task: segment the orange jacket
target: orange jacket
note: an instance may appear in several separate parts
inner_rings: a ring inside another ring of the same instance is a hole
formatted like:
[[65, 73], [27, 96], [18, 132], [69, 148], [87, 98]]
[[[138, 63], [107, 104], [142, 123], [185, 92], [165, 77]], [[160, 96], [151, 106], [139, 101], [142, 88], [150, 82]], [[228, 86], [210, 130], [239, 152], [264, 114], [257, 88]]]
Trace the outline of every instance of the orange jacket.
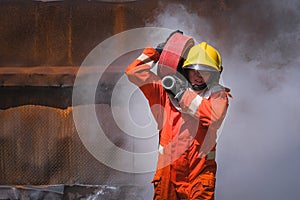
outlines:
[[153, 181], [162, 177], [167, 177], [176, 185], [184, 184], [195, 179], [198, 175], [206, 170], [216, 173], [216, 163], [214, 159], [208, 159], [207, 153], [215, 150], [216, 140], [216, 131], [220, 126], [225, 116], [228, 105], [228, 90], [221, 86], [217, 85], [199, 95], [191, 90], [187, 90], [184, 94], [178, 105], [176, 107], [176, 101], [172, 99], [166, 90], [162, 87], [161, 80], [151, 69], [159, 59], [159, 54], [153, 47], [146, 47], [143, 52], [142, 55], [129, 65], [126, 71], [129, 80], [140, 88], [147, 99], [153, 115], [158, 125], [159, 133], [159, 154], [156, 174]]

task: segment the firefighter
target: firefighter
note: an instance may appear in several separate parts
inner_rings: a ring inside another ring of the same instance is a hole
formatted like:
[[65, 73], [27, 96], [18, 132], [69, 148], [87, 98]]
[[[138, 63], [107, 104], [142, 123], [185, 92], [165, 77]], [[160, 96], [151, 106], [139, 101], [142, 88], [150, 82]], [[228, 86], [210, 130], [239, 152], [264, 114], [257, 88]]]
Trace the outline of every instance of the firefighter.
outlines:
[[149, 46], [144, 49], [142, 55], [140, 56], [127, 67], [126, 71], [129, 81], [138, 86], [147, 99], [153, 115], [157, 123], [159, 131], [159, 141], [157, 169], [152, 182], [154, 185], [154, 195], [153, 199], [158, 200], [209, 199], [214, 199], [215, 181], [217, 166], [215, 159], [216, 143], [216, 139], [217, 131], [220, 127], [226, 113], [228, 105], [229, 89], [219, 84], [219, 80], [222, 69], [222, 61], [219, 52], [213, 47], [205, 42], [203, 42], [192, 47], [188, 52], [187, 57], [178, 69], [178, 73], [164, 77], [157, 76], [154, 72], [150, 71], [159, 60], [161, 49], [155, 48]]

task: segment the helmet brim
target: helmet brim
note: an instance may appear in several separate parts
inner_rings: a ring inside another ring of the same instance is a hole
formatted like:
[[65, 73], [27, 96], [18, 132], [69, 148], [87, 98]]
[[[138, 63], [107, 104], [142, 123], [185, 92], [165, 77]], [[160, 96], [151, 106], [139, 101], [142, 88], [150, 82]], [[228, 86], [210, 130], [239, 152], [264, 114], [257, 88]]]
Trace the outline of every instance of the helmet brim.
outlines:
[[203, 71], [217, 72], [218, 71], [210, 66], [209, 66], [198, 64], [194, 65], [189, 65], [184, 67], [184, 69], [189, 69]]

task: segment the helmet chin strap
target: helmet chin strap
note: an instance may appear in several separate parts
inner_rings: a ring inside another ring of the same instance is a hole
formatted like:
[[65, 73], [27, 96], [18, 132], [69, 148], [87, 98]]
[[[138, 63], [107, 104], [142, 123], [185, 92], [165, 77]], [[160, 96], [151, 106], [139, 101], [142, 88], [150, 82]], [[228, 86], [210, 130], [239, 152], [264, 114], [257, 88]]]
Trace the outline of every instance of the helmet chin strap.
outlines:
[[205, 89], [207, 86], [207, 85], [208, 84], [204, 83], [199, 85], [197, 84], [193, 84], [192, 86], [193, 90], [198, 91]]

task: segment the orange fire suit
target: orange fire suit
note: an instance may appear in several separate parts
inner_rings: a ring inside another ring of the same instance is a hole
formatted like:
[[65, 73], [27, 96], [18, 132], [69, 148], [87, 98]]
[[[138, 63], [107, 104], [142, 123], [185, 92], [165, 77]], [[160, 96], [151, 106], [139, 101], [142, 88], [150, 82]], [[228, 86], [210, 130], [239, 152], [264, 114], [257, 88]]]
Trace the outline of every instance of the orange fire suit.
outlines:
[[129, 80], [140, 88], [147, 99], [153, 115], [158, 125], [159, 133], [159, 148], [157, 169], [152, 182], [154, 185], [154, 199], [165, 200], [190, 199], [214, 199], [215, 177], [217, 166], [214, 157], [216, 145], [216, 133], [224, 118], [227, 110], [228, 104], [229, 89], [216, 85], [206, 90], [199, 94], [190, 89], [185, 92], [179, 102], [173, 99], [171, 95], [164, 89], [161, 82], [161, 78], [151, 71], [151, 69], [159, 59], [159, 54], [153, 47], [146, 47], [140, 56], [127, 67], [126, 72]]

